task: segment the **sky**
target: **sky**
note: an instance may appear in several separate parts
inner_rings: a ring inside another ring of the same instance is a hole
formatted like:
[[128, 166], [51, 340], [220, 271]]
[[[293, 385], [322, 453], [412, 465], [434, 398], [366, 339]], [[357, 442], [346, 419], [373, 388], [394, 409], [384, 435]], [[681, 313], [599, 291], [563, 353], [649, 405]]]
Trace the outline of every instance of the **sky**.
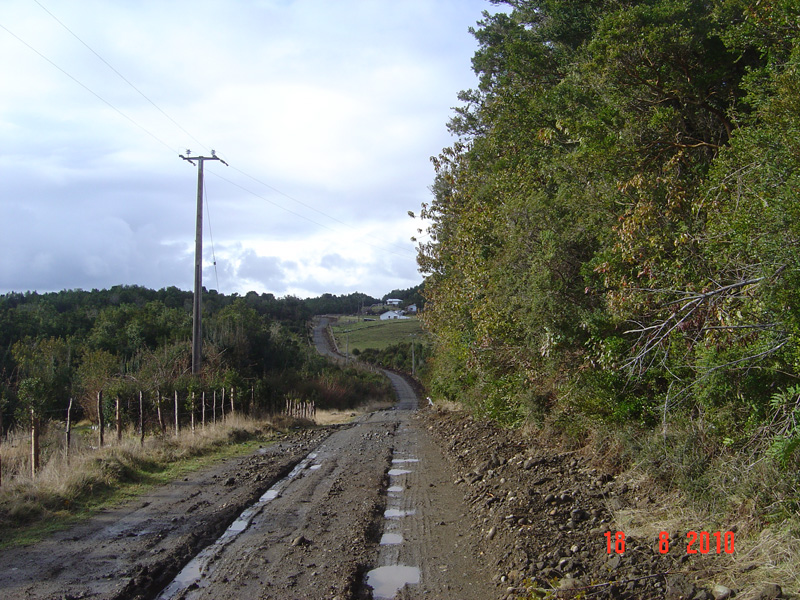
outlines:
[[460, 91], [478, 86], [470, 61], [478, 45], [469, 31], [493, 5], [484, 0], [3, 0], [0, 7], [0, 208], [0, 293], [105, 288], [120, 284], [193, 289], [198, 168], [178, 157], [189, 149], [193, 156], [211, 156], [212, 149], [229, 164], [205, 161], [203, 286], [226, 294], [255, 292], [304, 297], [360, 291], [377, 297], [421, 283], [413, 237], [423, 224], [407, 215], [429, 199], [434, 172], [429, 159], [454, 142], [446, 127]]

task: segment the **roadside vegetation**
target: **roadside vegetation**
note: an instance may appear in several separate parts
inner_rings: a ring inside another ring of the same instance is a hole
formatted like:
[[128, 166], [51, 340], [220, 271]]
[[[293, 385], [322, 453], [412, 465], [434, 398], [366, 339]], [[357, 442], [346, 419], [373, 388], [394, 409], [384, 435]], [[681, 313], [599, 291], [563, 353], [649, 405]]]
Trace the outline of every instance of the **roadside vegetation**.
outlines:
[[800, 277], [800, 150], [800, 4], [792, 1], [692, 0], [559, 2], [546, 0], [496, 0], [509, 11], [486, 16], [473, 31], [479, 46], [472, 63], [479, 80], [477, 89], [465, 91], [449, 128], [458, 140], [434, 159], [433, 199], [420, 210], [426, 237], [419, 244], [419, 263], [426, 276], [424, 322], [436, 345], [427, 382], [434, 399], [461, 403], [482, 416], [512, 426], [527, 423], [575, 445], [593, 441], [597, 454], [630, 468], [713, 521], [732, 513], [752, 535], [795, 540], [800, 536]]
[[34, 477], [29, 472], [30, 444], [28, 431], [13, 430], [5, 439], [3, 461], [8, 471], [17, 475], [7, 479], [0, 489], [0, 548], [35, 541], [48, 532], [68, 526], [100, 509], [140, 494], [155, 485], [167, 483], [187, 473], [217, 461], [247, 452], [261, 444], [269, 443], [286, 432], [297, 423], [294, 419], [278, 416], [268, 419], [255, 419], [234, 414], [204, 427], [169, 435], [147, 437], [143, 444], [140, 437], [134, 430], [127, 431], [122, 439], [102, 448], [95, 447], [96, 436], [90, 427], [77, 428], [73, 441], [74, 445], [68, 457], [64, 451], [62, 431], [51, 425], [42, 436], [42, 444], [49, 449], [48, 458], [40, 472]]
[[308, 343], [308, 318], [317, 310], [335, 310], [375, 300], [360, 294], [340, 298], [332, 295], [306, 300], [253, 294], [227, 296], [213, 292], [204, 294], [204, 341], [202, 373], [191, 376], [191, 294], [172, 288], [157, 291], [134, 286], [121, 286], [105, 290], [0, 295], [0, 521], [7, 525], [24, 524], [73, 506], [91, 505], [130, 479], [148, 481], [183, 456], [209, 453], [234, 434], [264, 427], [271, 430], [286, 417], [312, 417], [325, 411], [343, 412], [391, 400], [391, 385], [373, 372], [340, 367], [321, 358]]

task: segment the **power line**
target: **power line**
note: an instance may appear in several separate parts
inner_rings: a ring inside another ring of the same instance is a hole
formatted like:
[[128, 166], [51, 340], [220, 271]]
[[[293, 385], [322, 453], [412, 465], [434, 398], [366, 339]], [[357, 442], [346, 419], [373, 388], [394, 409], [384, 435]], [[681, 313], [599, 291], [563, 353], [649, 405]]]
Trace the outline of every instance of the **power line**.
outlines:
[[209, 149], [184, 128], [173, 118], [154, 102], [96, 51], [59, 19], [38, 0], [32, 0], [38, 5], [60, 25], [101, 61], [119, 77], [155, 108], [165, 117], [179, 129], [204, 149]]
[[[314, 207], [296, 198], [253, 176], [237, 168], [231, 168], [248, 178], [264, 186], [278, 194], [307, 208], [348, 228], [353, 228], [353, 226]], [[405, 248], [393, 243], [388, 244], [407, 252], [409, 251]]]
[[[213, 171], [208, 171], [214, 176], [238, 188], [243, 191], [272, 205], [311, 223], [334, 233], [341, 233], [335, 229], [285, 207], [225, 177]], [[398, 256], [407, 257], [398, 253], [377, 245], [362, 240], [365, 244], [383, 252]], [[354, 229], [354, 227], [350, 226], [349, 227]]]
[[138, 128], [147, 134], [159, 143], [171, 151], [174, 151], [168, 144], [135, 120], [80, 81], [35, 48], [0, 23], [0, 27], [17, 40], [50, 64], [55, 68], [116, 112]]
[[[17, 35], [1, 24], [0, 27], [28, 48], [138, 128], [145, 132], [163, 146], [173, 152], [173, 148], [167, 143], [138, 122], [108, 101]], [[32, 0], [120, 78], [153, 106], [173, 124], [184, 133], [205, 148], [205, 146], [116, 69], [104, 58], [61, 21], [38, 0]], [[261, 184], [274, 192], [347, 228], [356, 232], [357, 228], [286, 193], [277, 188], [246, 172], [234, 167], [235, 171], [257, 183]], [[320, 227], [336, 233], [335, 229], [290, 209], [259, 194], [212, 171], [214, 175], [234, 186], [280, 209]], [[404, 256], [388, 249], [385, 245], [364, 243], [380, 251], [399, 256]], [[415, 252], [397, 244], [390, 242], [386, 244], [402, 251], [407, 256], [415, 254]], [[206, 200], [206, 207], [208, 212], [208, 204]]]
[[216, 282], [216, 289], [219, 291], [220, 288], [217, 267], [217, 263], [215, 253], [215, 249], [213, 239], [210, 216], [210, 212], [207, 189], [204, 181], [203, 185], [204, 189], [204, 196], [206, 208], [206, 213], [208, 224], [208, 228], [211, 247], [213, 264]]

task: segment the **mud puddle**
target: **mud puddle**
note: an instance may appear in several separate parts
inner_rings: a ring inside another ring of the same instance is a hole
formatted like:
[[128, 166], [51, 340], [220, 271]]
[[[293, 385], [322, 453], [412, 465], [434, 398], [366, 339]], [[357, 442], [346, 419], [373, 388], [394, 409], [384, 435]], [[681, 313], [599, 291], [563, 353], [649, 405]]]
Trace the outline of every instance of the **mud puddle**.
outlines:
[[406, 476], [412, 474], [414, 468], [418, 466], [419, 458], [404, 456], [400, 453], [400, 457], [391, 458], [391, 467], [387, 473], [390, 485], [387, 489], [387, 505], [384, 511], [384, 533], [381, 537], [378, 564], [384, 564], [367, 572], [364, 580], [366, 585], [372, 589], [372, 597], [376, 599], [392, 599], [405, 585], [418, 585], [422, 576], [420, 568], [400, 563], [400, 549], [406, 540], [403, 534], [404, 526], [402, 522], [404, 518], [416, 516], [417, 508], [408, 505], [408, 499], [403, 496], [407, 488]]
[[414, 585], [420, 583], [420, 569], [416, 567], [412, 567], [403, 565], [391, 565], [377, 568], [369, 572], [366, 577], [367, 585], [373, 588], [373, 599], [389, 600], [393, 598], [400, 589], [407, 585]]
[[315, 450], [300, 461], [285, 477], [277, 482], [269, 489], [252, 505], [242, 512], [219, 538], [204, 549], [182, 569], [171, 583], [158, 595], [156, 600], [171, 600], [184, 590], [203, 587], [204, 581], [213, 571], [213, 564], [224, 548], [240, 534], [247, 529], [252, 521], [265, 507], [268, 503], [279, 497], [286, 486], [301, 475], [307, 468], [318, 469], [321, 465], [312, 465], [318, 455]]

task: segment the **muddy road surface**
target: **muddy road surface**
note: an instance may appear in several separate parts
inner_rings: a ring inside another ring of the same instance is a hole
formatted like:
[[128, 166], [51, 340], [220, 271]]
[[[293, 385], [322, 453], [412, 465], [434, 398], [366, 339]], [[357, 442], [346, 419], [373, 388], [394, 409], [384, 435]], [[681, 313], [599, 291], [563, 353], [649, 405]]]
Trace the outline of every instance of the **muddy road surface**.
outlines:
[[477, 599], [495, 598], [497, 594], [479, 549], [476, 529], [470, 526], [463, 494], [456, 486], [442, 454], [426, 427], [413, 416], [417, 401], [411, 387], [399, 376], [389, 374], [399, 398], [395, 409], [373, 413], [349, 425], [300, 433], [243, 458], [233, 460], [153, 491], [130, 504], [99, 515], [89, 521], [35, 545], [0, 552], [0, 597], [12, 599], [133, 598], [189, 599], [442, 598]]

